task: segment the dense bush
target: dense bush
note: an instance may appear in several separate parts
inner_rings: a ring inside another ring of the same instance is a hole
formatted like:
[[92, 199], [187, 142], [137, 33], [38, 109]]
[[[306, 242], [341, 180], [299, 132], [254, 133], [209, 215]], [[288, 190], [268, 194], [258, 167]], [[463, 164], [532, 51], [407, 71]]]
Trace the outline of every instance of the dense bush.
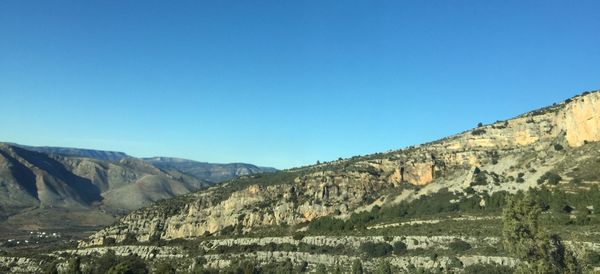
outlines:
[[457, 203], [451, 203], [450, 200], [455, 200], [459, 197], [446, 189], [442, 189], [435, 193], [427, 196], [423, 196], [411, 202], [403, 202], [396, 205], [382, 208], [375, 207], [370, 211], [366, 211], [352, 214], [346, 221], [332, 217], [324, 217], [314, 220], [309, 223], [309, 231], [337, 233], [341, 231], [349, 231], [359, 229], [364, 229], [370, 224], [391, 221], [396, 221], [399, 219], [421, 218], [427, 216], [454, 212], [471, 213], [484, 212], [488, 213], [495, 212], [499, 212], [505, 203], [506, 191], [495, 192], [490, 196], [482, 193], [483, 198], [486, 202], [486, 206], [483, 208], [479, 205], [481, 197], [477, 196], [473, 196], [468, 198], [461, 198]]
[[124, 240], [121, 243], [125, 245], [136, 244], [138, 243], [136, 236], [132, 233], [127, 233], [125, 236]]
[[600, 266], [600, 254], [599, 252], [591, 251], [585, 255], [585, 261], [588, 265], [593, 266]]
[[471, 249], [471, 245], [468, 243], [464, 241], [459, 239], [455, 239], [454, 241], [449, 244], [449, 247], [453, 252], [458, 253], [466, 251]]
[[162, 262], [157, 263], [156, 267], [153, 273], [158, 274], [176, 274], [177, 272], [176, 268], [173, 263], [173, 262], [166, 260], [160, 261]]
[[378, 243], [366, 242], [362, 244], [361, 243], [360, 250], [363, 252], [369, 257], [380, 257], [388, 255], [393, 251], [393, 247], [390, 244], [386, 243]]
[[544, 174], [537, 180], [538, 184], [542, 184], [547, 181], [549, 184], [556, 185], [562, 180], [561, 176], [553, 172], [551, 172], [549, 171]]
[[449, 257], [448, 267], [451, 268], [463, 268], [463, 264], [461, 260], [456, 257], [451, 257], [450, 259]]
[[364, 272], [362, 262], [359, 260], [357, 259], [353, 261], [352, 265], [352, 269], [351, 273], [354, 274], [363, 274]]
[[[246, 260], [237, 262], [226, 268], [218, 269], [199, 269], [193, 271], [196, 273], [241, 273], [247, 274], [270, 273], [297, 273], [294, 268], [292, 262], [288, 259], [283, 261], [277, 262], [272, 262], [261, 266], [258, 262]], [[322, 271], [326, 271], [325, 269], [318, 266], [316, 273], [327, 273]]]
[[110, 274], [145, 274], [149, 272], [144, 260], [137, 256], [132, 255], [125, 257], [116, 265], [110, 268], [107, 273]]
[[105, 237], [103, 240], [103, 246], [111, 246], [116, 244], [116, 242], [115, 238], [111, 237]]
[[473, 265], [470, 265], [464, 268], [464, 273], [469, 274], [487, 274], [491, 273], [498, 274], [512, 274], [513, 270], [509, 267], [495, 264], [477, 264]]
[[472, 184], [473, 185], [486, 185], [488, 184], [487, 180], [487, 176], [486, 176], [485, 172], [479, 172], [474, 176], [474, 180]]
[[393, 250], [394, 254], [398, 255], [402, 255], [402, 254], [406, 253], [407, 249], [407, 245], [403, 242], [402, 241], [398, 241], [393, 244]]
[[114, 251], [110, 250], [98, 258], [91, 261], [89, 267], [89, 273], [94, 274], [103, 274], [107, 273], [114, 274], [126, 273], [137, 274], [148, 273], [148, 269], [144, 260], [139, 257], [140, 256], [131, 255], [124, 257], [116, 256]]
[[474, 129], [471, 133], [473, 133], [471, 134], [476, 136], [478, 135], [482, 135], [486, 133], [487, 132], [483, 129], [479, 128], [478, 129]]
[[554, 147], [554, 148], [556, 151], [560, 151], [564, 149], [564, 148], [563, 146], [559, 144], [555, 144]]

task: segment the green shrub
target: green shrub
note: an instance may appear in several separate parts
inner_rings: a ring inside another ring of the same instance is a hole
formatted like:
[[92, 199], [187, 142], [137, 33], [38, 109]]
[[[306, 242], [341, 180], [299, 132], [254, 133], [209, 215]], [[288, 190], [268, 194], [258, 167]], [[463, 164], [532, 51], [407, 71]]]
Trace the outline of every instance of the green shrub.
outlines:
[[538, 184], [541, 184], [547, 181], [549, 184], [556, 185], [562, 180], [561, 176], [558, 175], [558, 174], [549, 171], [544, 174], [537, 180]]
[[451, 268], [463, 268], [463, 264], [461, 260], [456, 257], [451, 257], [450, 259], [449, 257], [448, 267]]
[[474, 183], [473, 181], [472, 185], [486, 185], [488, 184], [487, 177], [485, 173], [486, 172], [478, 172], [474, 178]]
[[362, 262], [359, 260], [357, 259], [353, 261], [352, 266], [352, 274], [363, 274], [364, 272]]
[[471, 133], [476, 136], [485, 134], [487, 132], [483, 129], [477, 128], [479, 129], [474, 129]]
[[82, 273], [81, 266], [81, 260], [79, 256], [72, 257], [74, 258], [69, 259], [67, 267], [67, 273], [72, 274], [80, 274]]
[[174, 266], [172, 262], [167, 260], [163, 260], [157, 264], [155, 271], [152, 273], [159, 274], [173, 274], [177, 273], [176, 267]]
[[455, 239], [454, 241], [449, 244], [449, 247], [452, 251], [457, 253], [466, 251], [471, 249], [471, 245], [468, 243], [460, 239]]
[[125, 245], [136, 244], [138, 243], [136, 236], [132, 233], [130, 232], [126, 234], [124, 239], [121, 243]]
[[377, 274], [391, 274], [393, 273], [392, 268], [389, 262], [388, 262], [384, 260], [380, 261], [374, 273]]
[[110, 274], [145, 274], [149, 272], [144, 260], [137, 256], [131, 255], [126, 257], [125, 257], [123, 261], [116, 265], [110, 268], [107, 273]]
[[590, 251], [585, 255], [585, 261], [591, 266], [600, 266], [600, 252]]
[[[43, 269], [43, 273], [46, 274], [59, 274], [58, 269], [58, 263], [56, 262], [52, 262]], [[9, 273], [9, 271], [6, 271], [6, 273]]]
[[394, 254], [398, 255], [402, 255], [402, 254], [406, 253], [407, 249], [407, 245], [403, 242], [402, 241], [398, 241], [393, 244], [393, 250]]
[[556, 151], [560, 151], [564, 149], [564, 147], [562, 145], [558, 144], [554, 144], [554, 148]]
[[118, 264], [119, 262], [119, 257], [116, 256], [113, 250], [108, 250], [108, 251], [98, 258], [93, 261], [92, 262], [90, 266], [91, 269], [93, 274], [102, 274], [107, 273], [110, 268]]
[[297, 233], [293, 234], [292, 238], [297, 241], [301, 241], [305, 236], [305, 234], [303, 233]]
[[115, 238], [111, 237], [105, 237], [103, 240], [103, 246], [110, 246], [115, 245], [116, 241]]
[[464, 273], [469, 274], [487, 274], [491, 273], [498, 274], [512, 274], [513, 270], [509, 267], [495, 264], [477, 264], [473, 265], [470, 265], [464, 268]]
[[302, 273], [307, 271], [308, 267], [308, 263], [305, 261], [301, 261], [295, 268], [295, 272], [293, 273]]
[[315, 271], [316, 274], [327, 274], [328, 272], [326, 266], [322, 264], [318, 264]]
[[388, 255], [393, 251], [393, 247], [390, 244], [386, 243], [378, 243], [366, 242], [362, 244], [361, 243], [360, 250], [363, 252], [369, 257], [380, 257]]

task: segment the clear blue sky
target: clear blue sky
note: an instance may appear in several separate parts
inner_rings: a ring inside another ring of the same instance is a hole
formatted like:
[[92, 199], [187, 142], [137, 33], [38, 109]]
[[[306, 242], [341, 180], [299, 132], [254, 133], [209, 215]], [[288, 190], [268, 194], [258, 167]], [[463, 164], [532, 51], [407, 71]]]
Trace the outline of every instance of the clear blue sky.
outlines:
[[282, 168], [394, 149], [435, 139], [471, 128], [479, 122], [488, 123], [556, 102], [587, 90], [600, 89], [600, 1], [224, 1], [16, 1], [0, 1], [0, 140], [31, 145], [69, 146], [123, 151], [135, 156], [173, 156], [213, 162], [246, 162]]

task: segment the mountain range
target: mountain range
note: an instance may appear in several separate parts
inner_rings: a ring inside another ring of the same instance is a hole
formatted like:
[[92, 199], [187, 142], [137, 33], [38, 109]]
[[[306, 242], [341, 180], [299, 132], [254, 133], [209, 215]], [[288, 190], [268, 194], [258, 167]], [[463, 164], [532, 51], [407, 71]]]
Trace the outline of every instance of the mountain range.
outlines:
[[[215, 184], [192, 177], [217, 178], [223, 174], [220, 169], [210, 172], [205, 165], [187, 160], [160, 157], [147, 159], [123, 158], [115, 162], [36, 152], [6, 144], [0, 146], [2, 201], [23, 207], [50, 208], [96, 207], [107, 210], [139, 207], [72, 246], [28, 256], [0, 256], [0, 266], [9, 271], [38, 272], [47, 267], [59, 269], [107, 269], [106, 263], [117, 269], [126, 266], [161, 273], [514, 273], [597, 273], [600, 269], [600, 91], [593, 91], [508, 119], [485, 124], [436, 141], [381, 153], [359, 156], [274, 172], [248, 174], [250, 170], [273, 171], [269, 169], [240, 169], [237, 164], [226, 166], [240, 176]], [[28, 211], [19, 212], [33, 220], [41, 217]], [[128, 200], [139, 201], [128, 208]], [[61, 217], [74, 216], [72, 210]]]
[[[532, 191], [544, 206], [546, 222], [559, 231], [570, 231], [561, 235], [581, 248], [577, 257], [583, 261], [587, 255], [600, 251], [600, 247], [594, 244], [598, 230], [589, 225], [599, 221], [596, 215], [600, 199], [598, 188], [600, 180], [600, 91], [584, 93], [556, 104], [509, 119], [485, 125], [429, 143], [386, 152], [354, 157], [271, 173], [241, 177], [192, 193], [159, 202], [133, 212], [81, 242], [78, 250], [116, 245], [136, 243], [158, 247], [167, 244], [188, 259], [186, 267], [195, 268], [194, 254], [205, 254], [202, 269], [235, 269], [241, 260], [249, 260], [254, 265], [292, 265], [296, 267], [305, 263], [310, 271], [354, 271], [356, 262], [373, 272], [382, 263], [400, 272], [410, 273], [437, 270], [449, 273], [460, 272], [464, 266], [479, 266], [492, 272], [511, 269], [520, 263], [500, 246], [502, 233], [501, 212], [508, 198], [520, 191]], [[190, 249], [181, 240], [192, 242], [196, 249]]]
[[[181, 168], [171, 161], [163, 162], [162, 157], [145, 160], [132, 157], [124, 153], [84, 149], [53, 147], [34, 147], [0, 142], [0, 217], [4, 220], [3, 224], [22, 228], [33, 229], [42, 227], [63, 228], [70, 226], [91, 226], [106, 225], [114, 221], [114, 218], [156, 201], [196, 191], [222, 180], [271, 170], [266, 168], [262, 169], [250, 164], [210, 164], [178, 159], [186, 165]], [[191, 174], [185, 171], [200, 170], [204, 171]], [[65, 217], [70, 222], [63, 222]], [[67, 212], [78, 212], [71, 215]]]

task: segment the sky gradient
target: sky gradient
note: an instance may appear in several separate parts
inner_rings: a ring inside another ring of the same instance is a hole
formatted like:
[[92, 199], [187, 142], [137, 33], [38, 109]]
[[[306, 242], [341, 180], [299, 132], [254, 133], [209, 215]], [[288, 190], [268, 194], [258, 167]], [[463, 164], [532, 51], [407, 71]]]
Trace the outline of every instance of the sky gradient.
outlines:
[[64, 146], [123, 151], [134, 156], [171, 156], [211, 162], [245, 162], [282, 168], [389, 150], [433, 140], [474, 127], [478, 122], [489, 123], [557, 102], [587, 90], [600, 89], [600, 1], [276, 1], [0, 1], [0, 140], [30, 145]]

